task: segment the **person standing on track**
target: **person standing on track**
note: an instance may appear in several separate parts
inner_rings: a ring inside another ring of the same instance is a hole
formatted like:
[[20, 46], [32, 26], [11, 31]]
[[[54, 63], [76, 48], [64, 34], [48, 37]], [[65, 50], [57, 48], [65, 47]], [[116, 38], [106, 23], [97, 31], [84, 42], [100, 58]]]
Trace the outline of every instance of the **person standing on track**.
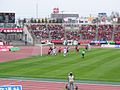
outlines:
[[73, 73], [71, 71], [68, 75], [68, 86], [69, 90], [74, 90], [74, 78], [75, 80]]

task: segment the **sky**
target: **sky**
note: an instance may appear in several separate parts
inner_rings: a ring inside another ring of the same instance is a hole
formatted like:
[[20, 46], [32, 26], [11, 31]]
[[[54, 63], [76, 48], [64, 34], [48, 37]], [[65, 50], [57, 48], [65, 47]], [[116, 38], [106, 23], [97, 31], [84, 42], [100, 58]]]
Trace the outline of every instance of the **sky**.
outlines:
[[[25, 18], [23, 17], [29, 18], [33, 17], [33, 18], [37, 17], [37, 15], [42, 18], [49, 17], [53, 10], [53, 8], [57, 7], [61, 10], [60, 11], [61, 14], [61, 11], [63, 11], [63, 13], [72, 13], [79, 14], [81, 16], [89, 16], [91, 14], [93, 16], [97, 15], [99, 13], [103, 12], [108, 14], [109, 16], [112, 11], [114, 11], [119, 12], [120, 8], [119, 3], [120, 5], [120, 0], [0, 0], [0, 12], [14, 12], [16, 14], [16, 18]], [[38, 4], [38, 9], [36, 9], [36, 7]], [[35, 13], [38, 12], [38, 14]]]

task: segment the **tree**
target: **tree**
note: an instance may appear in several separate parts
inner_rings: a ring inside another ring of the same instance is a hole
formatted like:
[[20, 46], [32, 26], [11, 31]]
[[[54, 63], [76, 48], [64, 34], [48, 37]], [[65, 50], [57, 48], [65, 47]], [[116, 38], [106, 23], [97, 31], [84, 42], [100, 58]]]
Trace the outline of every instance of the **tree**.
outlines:
[[37, 23], [37, 21], [38, 20], [34, 19], [34, 23]]
[[44, 23], [44, 19], [42, 17], [42, 23]]
[[52, 23], [52, 20], [49, 20], [49, 23]]
[[45, 23], [47, 23], [48, 22], [46, 17], [45, 19]]
[[52, 22], [55, 23], [55, 20], [53, 18]]
[[38, 19], [38, 23], [41, 23], [41, 21], [42, 20]]
[[31, 18], [30, 21], [32, 24], [34, 22], [33, 18]]

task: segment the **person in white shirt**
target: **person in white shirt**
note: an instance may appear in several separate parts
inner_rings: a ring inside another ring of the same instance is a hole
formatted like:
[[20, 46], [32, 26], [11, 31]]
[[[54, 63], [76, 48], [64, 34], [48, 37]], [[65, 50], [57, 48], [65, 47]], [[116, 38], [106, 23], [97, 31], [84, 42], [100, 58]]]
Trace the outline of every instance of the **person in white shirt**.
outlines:
[[88, 45], [88, 51], [92, 50], [91, 49], [91, 47], [89, 43]]
[[74, 76], [71, 71], [68, 76], [68, 82], [69, 90], [74, 90]]
[[53, 50], [53, 55], [56, 55], [56, 47], [54, 47]]
[[67, 48], [65, 47], [63, 50], [63, 56], [66, 56], [67, 52]]

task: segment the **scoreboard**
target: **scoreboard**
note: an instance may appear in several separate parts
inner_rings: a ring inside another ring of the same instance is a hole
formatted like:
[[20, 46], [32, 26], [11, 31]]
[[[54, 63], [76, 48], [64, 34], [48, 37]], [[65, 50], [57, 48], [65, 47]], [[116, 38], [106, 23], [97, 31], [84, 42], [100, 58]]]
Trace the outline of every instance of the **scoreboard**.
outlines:
[[15, 23], [15, 13], [0, 13], [0, 23]]

